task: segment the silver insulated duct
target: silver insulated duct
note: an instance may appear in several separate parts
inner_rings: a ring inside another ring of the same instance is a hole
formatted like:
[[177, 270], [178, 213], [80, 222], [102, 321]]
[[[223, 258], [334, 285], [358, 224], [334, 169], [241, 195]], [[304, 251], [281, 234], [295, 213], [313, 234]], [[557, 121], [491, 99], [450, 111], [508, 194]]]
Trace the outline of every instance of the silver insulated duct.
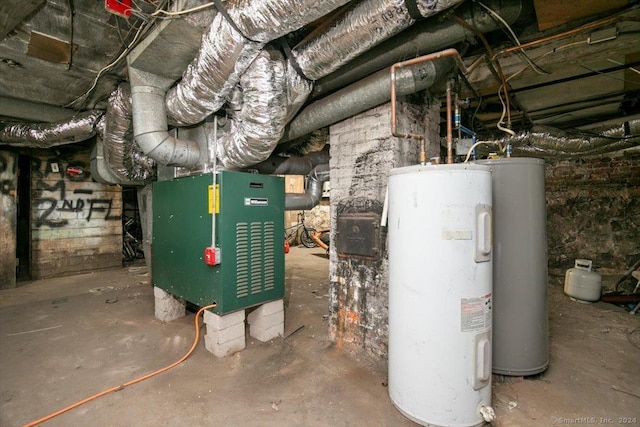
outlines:
[[167, 94], [166, 108], [171, 119], [178, 124], [194, 124], [200, 122], [210, 114], [218, 110], [227, 99], [231, 91], [264, 44], [300, 28], [345, 4], [349, 0], [327, 0], [320, 2], [309, 0], [264, 0], [260, 1], [232, 0], [225, 3], [229, 16], [218, 13], [203, 38], [202, 44], [197, 56], [184, 74], [181, 82]]
[[195, 124], [203, 120], [212, 113], [220, 109], [227, 99], [229, 94], [238, 81], [239, 77], [246, 69], [260, 51], [263, 44], [248, 41], [237, 31], [230, 24], [221, 14], [216, 14], [208, 30], [204, 33], [201, 46], [197, 56], [183, 74], [181, 81], [166, 94], [166, 109], [171, 121], [179, 125]]
[[283, 55], [276, 50], [267, 48], [262, 51], [242, 76], [237, 94], [233, 99], [241, 99], [240, 106], [232, 106], [230, 110], [231, 124], [231, 130], [221, 138], [217, 156], [226, 168], [240, 168], [260, 162], [269, 156], [275, 147], [283, 132], [283, 123], [286, 115], [285, 62]]
[[54, 146], [74, 143], [86, 140], [92, 137], [96, 134], [99, 120], [105, 112], [94, 110], [79, 113], [71, 119], [59, 122], [51, 123], [21, 123], [8, 125], [0, 130], [0, 143], [3, 143], [18, 147], [41, 148], [48, 148]]
[[104, 145], [103, 156], [110, 170], [122, 181], [145, 181], [152, 176], [155, 162], [143, 154], [133, 139], [131, 95], [129, 85], [123, 83], [109, 96], [109, 102], [105, 116], [105, 125], [103, 141]]
[[296, 113], [310, 92], [311, 86], [309, 82], [301, 79], [281, 53], [271, 48], [265, 48], [241, 77], [240, 84], [233, 97], [228, 110], [231, 120], [231, 130], [221, 138], [217, 154], [223, 165], [228, 168], [243, 168], [263, 161], [271, 154], [282, 136], [289, 117]]
[[[299, 82], [303, 80], [290, 66], [288, 75], [297, 77], [300, 90], [291, 85], [281, 86], [274, 75], [280, 68], [277, 61], [270, 65], [259, 57], [241, 78], [240, 85], [242, 89], [243, 105], [240, 110], [232, 115], [232, 125], [230, 133], [223, 137], [218, 154], [223, 164], [230, 168], [241, 168], [264, 161], [274, 149], [283, 132], [283, 128], [308, 96], [311, 86], [306, 87]], [[412, 25], [418, 18], [431, 15], [459, 2], [459, 0], [439, 1], [417, 1], [415, 12], [409, 10], [404, 1], [370, 0], [356, 4], [337, 17], [330, 25], [328, 30], [312, 37], [295, 47], [293, 54], [305, 76], [314, 79], [325, 75], [339, 67], [371, 47]], [[298, 101], [288, 103], [287, 107], [291, 107], [289, 114], [283, 115], [285, 108], [278, 93], [283, 94], [285, 87], [291, 88]]]
[[640, 135], [640, 120], [634, 120], [613, 127], [594, 129], [588, 133], [584, 132], [579, 134], [566, 132], [553, 128], [541, 126], [534, 127], [532, 131], [517, 135], [513, 138], [502, 140], [502, 144], [511, 144], [514, 155], [529, 156], [544, 158], [568, 158], [585, 157], [610, 153], [640, 145], [640, 137], [630, 135]]
[[329, 74], [367, 50], [414, 24], [416, 20], [436, 14], [443, 10], [461, 2], [462, 0], [371, 0], [355, 3], [330, 23], [328, 30], [304, 40], [293, 49], [293, 54], [301, 69], [307, 78], [316, 80]]

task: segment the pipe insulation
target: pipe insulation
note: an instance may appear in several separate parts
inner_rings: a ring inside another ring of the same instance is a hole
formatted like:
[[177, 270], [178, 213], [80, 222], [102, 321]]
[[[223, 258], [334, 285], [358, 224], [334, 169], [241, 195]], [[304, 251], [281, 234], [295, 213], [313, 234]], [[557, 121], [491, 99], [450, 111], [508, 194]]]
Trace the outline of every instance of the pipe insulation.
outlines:
[[285, 157], [273, 155], [263, 162], [251, 166], [251, 169], [255, 169], [261, 174], [284, 175], [308, 175], [314, 167], [320, 164], [328, 164], [330, 159], [328, 150], [323, 150], [310, 153], [302, 157]]
[[331, 22], [327, 24], [328, 29], [313, 35], [299, 43], [292, 51], [295, 58], [301, 69], [307, 78], [316, 80], [329, 74], [359, 55], [414, 24], [418, 19], [436, 14], [452, 6], [461, 2], [461, 0], [417, 0], [413, 2], [417, 10], [411, 12], [407, 6], [410, 1], [400, 0], [370, 0], [352, 3], [344, 12], [340, 14]]
[[[391, 85], [388, 68], [378, 72], [313, 103], [304, 108], [300, 113], [288, 126], [280, 143], [298, 138], [318, 129], [325, 127], [382, 104], [390, 100], [390, 89]], [[446, 58], [438, 61], [432, 61], [399, 69], [396, 74], [396, 91], [398, 95], [409, 95], [427, 89], [446, 75], [454, 66], [454, 59]]]
[[511, 144], [514, 155], [531, 156], [546, 158], [570, 158], [600, 155], [633, 147], [640, 146], [640, 120], [634, 120], [616, 126], [598, 130], [594, 135], [583, 134], [578, 136], [561, 130], [543, 126], [535, 126], [531, 132], [526, 132], [509, 139], [502, 140], [502, 144]]
[[105, 125], [103, 147], [103, 155], [109, 169], [123, 182], [130, 181], [144, 181], [150, 178], [153, 174], [154, 161], [143, 154], [133, 138], [131, 94], [129, 85], [123, 83], [110, 95], [105, 117]]
[[147, 72], [141, 71], [129, 66], [129, 75], [131, 87], [131, 96], [133, 112], [133, 127], [135, 140], [144, 153], [162, 165], [193, 168], [207, 161], [207, 152], [202, 154], [197, 142], [177, 139], [168, 133], [167, 115], [164, 106], [164, 100], [167, 88], [172, 84], [171, 80]]
[[309, 154], [323, 150], [329, 141], [329, 129], [326, 127], [313, 131], [303, 138], [302, 137], [303, 141], [299, 144], [297, 144], [292, 147], [293, 151], [294, 151], [304, 156]]
[[91, 110], [79, 113], [71, 119], [52, 123], [20, 123], [5, 125], [0, 131], [0, 143], [7, 144], [18, 147], [43, 148], [79, 142], [86, 140], [94, 136], [97, 132], [97, 125], [104, 112], [96, 110]]
[[[312, 92], [312, 97], [319, 97], [352, 83], [367, 75], [401, 61], [444, 49], [466, 40], [475, 40], [476, 35], [473, 31], [458, 24], [451, 18], [443, 20], [439, 15], [417, 23], [410, 28], [396, 36], [363, 53], [343, 67], [317, 81]], [[481, 33], [486, 33], [500, 29], [500, 23], [476, 3], [466, 3], [456, 10], [456, 14]], [[487, 0], [486, 4], [497, 13], [509, 24], [513, 24], [523, 13], [524, 7], [521, 0]]]
[[172, 121], [178, 124], [194, 124], [204, 120], [207, 116], [221, 108], [239, 79], [255, 58], [265, 43], [285, 35], [325, 15], [348, 2], [348, 0], [327, 0], [320, 2], [309, 0], [262, 0], [258, 1], [233, 0], [226, 2], [227, 12], [235, 25], [230, 24], [220, 12], [215, 16], [210, 26], [203, 36], [201, 47], [196, 57], [188, 67], [179, 83], [167, 93], [166, 108]]
[[307, 188], [305, 192], [301, 194], [297, 193], [285, 193], [285, 210], [307, 210], [311, 209], [318, 204], [322, 197], [322, 190], [324, 182], [328, 181], [330, 177], [330, 171], [329, 164], [322, 164], [314, 167], [307, 177]]

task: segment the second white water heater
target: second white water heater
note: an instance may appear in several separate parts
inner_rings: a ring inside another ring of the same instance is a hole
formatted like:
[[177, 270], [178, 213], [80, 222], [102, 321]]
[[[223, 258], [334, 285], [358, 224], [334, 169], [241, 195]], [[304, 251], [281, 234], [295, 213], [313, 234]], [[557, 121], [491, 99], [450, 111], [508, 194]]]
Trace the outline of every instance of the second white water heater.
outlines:
[[492, 269], [492, 200], [490, 171], [488, 167], [470, 164], [411, 166], [392, 170], [389, 179], [389, 214], [388, 218], [389, 256], [389, 394], [393, 403], [405, 416], [422, 425], [445, 426], [479, 426], [492, 417], [491, 401]]

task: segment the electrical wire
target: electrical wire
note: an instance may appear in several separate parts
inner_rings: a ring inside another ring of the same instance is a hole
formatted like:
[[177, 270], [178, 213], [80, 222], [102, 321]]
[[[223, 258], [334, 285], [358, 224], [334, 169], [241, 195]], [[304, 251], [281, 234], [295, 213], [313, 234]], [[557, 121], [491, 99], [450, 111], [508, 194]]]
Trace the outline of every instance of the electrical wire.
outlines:
[[212, 1], [211, 3], [207, 3], [199, 6], [184, 10], [175, 12], [171, 12], [161, 9], [158, 10], [151, 14], [152, 17], [158, 16], [162, 14], [163, 15], [169, 17], [181, 16], [187, 14], [203, 10], [215, 5]]
[[[474, 0], [475, 4], [476, 3], [489, 12], [490, 16], [491, 15], [505, 27], [512, 39], [519, 47], [521, 43], [516, 35], [508, 23], [496, 12], [488, 6], [478, 0]], [[529, 58], [523, 48], [520, 52], [522, 54], [521, 56], [537, 73], [542, 75], [546, 75], [550, 74], [550, 73], [542, 69]]]
[[178, 360], [171, 364], [162, 368], [118, 386], [112, 387], [103, 391], [88, 397], [64, 408], [25, 425], [24, 427], [33, 427], [56, 417], [66, 412], [110, 393], [122, 390], [129, 386], [136, 384], [171, 369], [185, 361], [194, 351], [199, 341], [200, 331], [199, 317], [205, 310], [215, 308], [216, 304], [209, 305], [199, 309], [194, 318], [195, 335], [193, 343], [187, 353]]
[[492, 145], [496, 145], [499, 147], [500, 151], [504, 151], [504, 149], [498, 141], [479, 141], [471, 146], [467, 153], [464, 163], [468, 163], [470, 157], [474, 149], [478, 146], [483, 144]]
[[[103, 74], [118, 64], [133, 48], [138, 41], [139, 37], [150, 29], [154, 23], [154, 19], [148, 21], [143, 25], [137, 28], [134, 38], [132, 40], [115, 59], [98, 71], [97, 75], [94, 79], [92, 84], [89, 89], [62, 107], [68, 108], [84, 97], [88, 97], [96, 87], [99, 79], [101, 78]], [[158, 5], [156, 12], [166, 5], [166, 0]], [[82, 105], [76, 109], [81, 110], [88, 98], [85, 98]], [[127, 35], [128, 38], [129, 33]]]
[[580, 67], [585, 69], [589, 71], [603, 76], [612, 79], [624, 82], [626, 83], [637, 84], [637, 82], [626, 79], [613, 76], [612, 76], [607, 73], [596, 70], [583, 65], [580, 65]]
[[[491, 47], [484, 35], [481, 33], [473, 26], [457, 15], [455, 20], [461, 25], [473, 31], [482, 42], [489, 56], [487, 58], [490, 64], [495, 64], [495, 68], [501, 83], [498, 92], [499, 97], [503, 107], [503, 111], [501, 119], [497, 124], [497, 128], [502, 131], [509, 133], [512, 136], [516, 134], [508, 128], [511, 124], [511, 116], [510, 99], [508, 91], [508, 86], [499, 61], [493, 59], [495, 56]], [[507, 128], [503, 127], [505, 114], [507, 118]], [[503, 89], [505, 93], [505, 100], [502, 99], [500, 93]]]
[[[627, 65], [625, 64], [620, 62], [609, 58], [606, 60], [609, 61], [615, 64], [620, 65]], [[640, 74], [640, 70], [637, 69], [632, 67], [627, 67], [627, 69], [638, 74]]]
[[73, 54], [74, 34], [74, 10], [72, 0], [67, 0], [68, 11], [69, 23], [69, 61], [67, 65], [67, 70], [71, 69], [72, 63]]
[[133, 39], [129, 45], [124, 49], [118, 57], [98, 71], [97, 75], [96, 75], [90, 88], [82, 94], [74, 99], [62, 107], [69, 108], [76, 102], [82, 98], [87, 96], [96, 88], [98, 81], [104, 72], [108, 71], [120, 62], [129, 52], [143, 31], [144, 26], [141, 26], [136, 33]]

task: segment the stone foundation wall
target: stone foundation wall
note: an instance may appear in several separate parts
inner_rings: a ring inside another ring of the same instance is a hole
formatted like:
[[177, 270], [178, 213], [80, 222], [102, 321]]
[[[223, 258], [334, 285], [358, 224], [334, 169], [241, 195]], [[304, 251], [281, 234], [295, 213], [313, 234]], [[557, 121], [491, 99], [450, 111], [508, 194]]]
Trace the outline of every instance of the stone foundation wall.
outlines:
[[590, 259], [601, 274], [622, 274], [632, 264], [640, 258], [640, 153], [636, 152], [621, 157], [584, 160], [565, 160], [546, 163], [546, 183], [548, 247], [550, 274], [562, 276], [567, 269], [573, 267], [576, 258]]

